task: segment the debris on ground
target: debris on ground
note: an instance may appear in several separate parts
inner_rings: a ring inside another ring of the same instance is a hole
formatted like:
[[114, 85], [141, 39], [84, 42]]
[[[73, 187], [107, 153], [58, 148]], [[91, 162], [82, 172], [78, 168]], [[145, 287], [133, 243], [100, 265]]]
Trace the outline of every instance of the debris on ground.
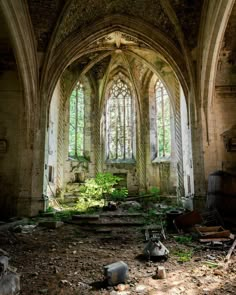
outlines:
[[14, 232], [23, 233], [25, 234], [33, 232], [37, 226], [37, 224], [28, 224], [24, 225], [18, 225], [13, 228], [13, 230]]
[[[21, 295], [33, 295], [42, 294], [53, 295], [57, 294], [74, 295], [134, 295], [138, 294], [149, 295], [164, 294], [175, 295], [179, 294], [194, 295], [212, 294], [216, 295], [229, 294], [234, 294], [236, 287], [236, 262], [234, 242], [230, 237], [225, 241], [217, 241], [203, 237], [204, 243], [199, 243], [199, 234], [192, 232], [179, 234], [175, 229], [163, 232], [163, 217], [161, 222], [156, 216], [152, 225], [147, 224], [145, 214], [139, 212], [133, 213], [121, 211], [100, 212], [97, 218], [93, 218], [89, 215], [79, 216], [65, 222], [63, 226], [52, 229], [46, 227], [38, 226], [28, 234], [12, 231], [0, 231], [0, 255], [11, 257], [11, 267], [8, 266], [7, 272], [12, 273], [17, 270], [21, 275]], [[152, 247], [146, 253], [149, 257], [143, 255], [143, 251], [151, 239], [155, 240], [154, 247], [165, 247], [168, 252], [168, 260], [162, 259], [156, 259], [150, 255]], [[120, 268], [123, 277], [115, 281], [113, 274], [117, 273]], [[38, 223], [51, 220], [46, 216], [37, 220], [32, 220]], [[15, 287], [17, 284], [18, 274], [15, 273]], [[108, 277], [113, 278], [108, 285]], [[129, 276], [125, 273], [128, 268]], [[53, 215], [51, 221], [56, 220]], [[107, 269], [104, 274], [104, 265]], [[117, 267], [113, 268], [114, 263]]]
[[229, 261], [234, 250], [236, 246], [236, 241], [235, 239], [232, 245], [229, 250], [225, 259], [225, 262], [228, 262]]

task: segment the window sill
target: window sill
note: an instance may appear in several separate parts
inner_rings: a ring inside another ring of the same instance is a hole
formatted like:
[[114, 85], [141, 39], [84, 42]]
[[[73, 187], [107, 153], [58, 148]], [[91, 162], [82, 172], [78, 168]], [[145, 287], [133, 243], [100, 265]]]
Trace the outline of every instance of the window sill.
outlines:
[[89, 163], [91, 161], [87, 159], [83, 156], [79, 156], [78, 158], [69, 157], [68, 156], [67, 161], [73, 162], [77, 162], [81, 163], [84, 162], [85, 164], [85, 162]]
[[67, 158], [67, 161], [72, 162], [79, 162], [79, 160], [78, 159], [70, 158], [71, 157]]
[[136, 164], [136, 161], [133, 159], [128, 159], [120, 160], [122, 159], [116, 160], [110, 160], [108, 159], [104, 162], [107, 164]]
[[155, 158], [152, 162], [153, 164], [164, 163], [170, 163], [171, 161], [171, 157], [166, 157], [168, 158]]

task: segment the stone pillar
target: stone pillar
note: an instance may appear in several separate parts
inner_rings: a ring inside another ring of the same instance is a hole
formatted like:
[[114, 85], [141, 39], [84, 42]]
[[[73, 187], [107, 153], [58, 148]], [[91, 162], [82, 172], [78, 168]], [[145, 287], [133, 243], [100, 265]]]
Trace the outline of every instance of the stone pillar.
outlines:
[[194, 201], [196, 204], [196, 201], [205, 199], [206, 195], [206, 185], [205, 176], [204, 157], [203, 140], [202, 119], [202, 115], [201, 110], [199, 107], [197, 120], [195, 120], [195, 116], [193, 108], [191, 108], [190, 119], [191, 117], [191, 123], [192, 145], [193, 166], [194, 186]]
[[180, 87], [179, 83], [176, 79], [175, 82], [175, 138], [177, 149], [177, 167], [178, 181], [177, 194], [177, 198], [180, 198], [185, 196], [184, 186], [183, 171], [183, 162], [182, 143], [181, 124], [181, 119], [180, 100]]

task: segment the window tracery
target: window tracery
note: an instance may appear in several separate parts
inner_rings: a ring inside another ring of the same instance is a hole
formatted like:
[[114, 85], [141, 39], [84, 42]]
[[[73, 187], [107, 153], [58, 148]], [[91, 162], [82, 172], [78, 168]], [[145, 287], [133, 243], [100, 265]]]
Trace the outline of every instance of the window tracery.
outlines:
[[114, 81], [109, 93], [109, 95], [106, 106], [106, 132], [107, 160], [113, 160], [124, 161], [133, 159], [133, 155], [134, 121], [135, 116], [134, 114], [133, 101], [130, 88], [128, 86], [121, 78]]

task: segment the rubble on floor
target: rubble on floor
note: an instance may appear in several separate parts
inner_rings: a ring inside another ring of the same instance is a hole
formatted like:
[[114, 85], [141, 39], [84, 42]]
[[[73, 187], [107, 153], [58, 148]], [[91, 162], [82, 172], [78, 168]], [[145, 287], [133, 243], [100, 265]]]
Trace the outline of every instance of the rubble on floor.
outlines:
[[[74, 217], [69, 222], [65, 221], [62, 227], [53, 227], [41, 226], [44, 222], [55, 221], [55, 216], [41, 218], [33, 220], [37, 226], [27, 233], [23, 231], [0, 231], [0, 255], [5, 255], [7, 251], [12, 258], [11, 264], [16, 267], [21, 275], [21, 290], [19, 294], [26, 295], [44, 294], [48, 295], [65, 294], [71, 295], [75, 294], [86, 295], [160, 295], [164, 294], [175, 295], [180, 294], [195, 295], [212, 294], [216, 295], [233, 294], [236, 288], [236, 266], [235, 247], [236, 243], [232, 238], [228, 241], [212, 241], [204, 243], [199, 243], [199, 233], [188, 228], [187, 232], [180, 230], [165, 231], [163, 225], [163, 215], [150, 215], [156, 222], [149, 223], [150, 214], [122, 212], [104, 212], [96, 216], [87, 215]], [[152, 240], [154, 249], [162, 244], [168, 252], [168, 259], [159, 259], [159, 252], [154, 252], [157, 256], [151, 254], [150, 247], [144, 256], [144, 249]], [[122, 275], [119, 280], [115, 280], [118, 269]], [[225, 231], [224, 227], [219, 227], [216, 232]], [[142, 220], [141, 224], [129, 225], [129, 224]], [[108, 277], [113, 279], [108, 284]], [[194, 229], [195, 225], [191, 223], [191, 228]], [[113, 268], [114, 263], [119, 268]], [[108, 269], [104, 274], [104, 267]]]

